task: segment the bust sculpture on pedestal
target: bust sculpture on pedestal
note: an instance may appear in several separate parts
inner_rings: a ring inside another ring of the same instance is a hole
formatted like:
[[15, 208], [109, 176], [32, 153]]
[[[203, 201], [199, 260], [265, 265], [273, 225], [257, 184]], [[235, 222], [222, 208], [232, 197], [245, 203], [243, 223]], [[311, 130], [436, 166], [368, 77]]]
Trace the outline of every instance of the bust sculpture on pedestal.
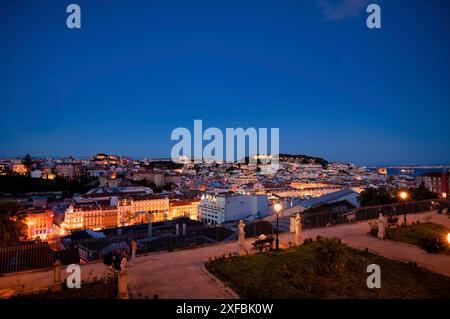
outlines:
[[383, 239], [384, 239], [386, 235], [386, 231], [388, 223], [386, 216], [385, 218], [380, 212], [378, 220], [378, 238]]
[[242, 219], [241, 221], [240, 219], [238, 226], [238, 235], [239, 251], [239, 255], [244, 255], [246, 250], [245, 247], [245, 224]]
[[300, 214], [298, 213], [297, 212], [295, 219], [294, 227], [295, 229], [295, 243], [296, 245], [300, 245], [301, 241], [301, 233], [302, 227]]

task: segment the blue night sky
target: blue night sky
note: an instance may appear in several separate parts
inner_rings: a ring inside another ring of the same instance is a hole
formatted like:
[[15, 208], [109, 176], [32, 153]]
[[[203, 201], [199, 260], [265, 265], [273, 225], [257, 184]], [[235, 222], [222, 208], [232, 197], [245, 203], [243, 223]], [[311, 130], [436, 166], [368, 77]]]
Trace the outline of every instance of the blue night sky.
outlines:
[[[88, 156], [101, 152], [138, 157], [168, 157], [175, 142], [170, 140], [171, 131], [177, 127], [193, 128], [193, 119], [203, 119], [203, 127], [280, 127], [280, 152], [321, 156], [329, 160], [362, 164], [449, 163], [450, 69], [450, 0], [436, 0], [370, 0], [382, 7], [382, 26], [381, 30], [367, 29], [366, 0], [254, 1], [199, 1], [27, 0], [2, 0], [0, 6], [0, 105], [1, 111], [0, 156], [22, 156], [27, 153], [36, 156]], [[66, 27], [66, 5], [76, 3], [81, 6], [82, 28], [71, 30]]]

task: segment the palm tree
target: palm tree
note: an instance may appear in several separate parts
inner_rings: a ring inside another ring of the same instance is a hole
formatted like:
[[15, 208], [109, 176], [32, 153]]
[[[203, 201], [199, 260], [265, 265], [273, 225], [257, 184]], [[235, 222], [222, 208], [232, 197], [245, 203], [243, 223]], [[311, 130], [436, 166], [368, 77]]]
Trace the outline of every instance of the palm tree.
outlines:
[[25, 224], [25, 220], [27, 215], [25, 211], [18, 203], [11, 201], [4, 201], [0, 203], [0, 245], [6, 245], [14, 243], [18, 241], [21, 237], [26, 236], [27, 232], [27, 225]]

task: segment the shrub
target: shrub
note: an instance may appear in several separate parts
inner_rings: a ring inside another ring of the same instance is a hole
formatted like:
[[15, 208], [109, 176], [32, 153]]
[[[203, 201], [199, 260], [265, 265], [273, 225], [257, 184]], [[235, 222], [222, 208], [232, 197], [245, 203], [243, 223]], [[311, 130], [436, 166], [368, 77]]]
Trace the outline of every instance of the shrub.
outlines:
[[378, 223], [376, 222], [370, 222], [368, 223], [369, 227], [369, 234], [375, 237], [377, 237], [378, 233]]
[[425, 249], [428, 253], [436, 253], [442, 248], [442, 244], [440, 240], [437, 238], [432, 237], [428, 236], [429, 237], [424, 238], [419, 241], [419, 245]]
[[378, 235], [378, 228], [371, 228], [369, 234], [375, 237], [379, 236]]
[[318, 273], [325, 274], [329, 274], [332, 272], [336, 272], [341, 271], [345, 268], [346, 260], [345, 252], [344, 247], [336, 238], [328, 239], [330, 238], [321, 238], [317, 240], [318, 244], [314, 251], [316, 263], [316, 269]]
[[399, 219], [398, 217], [388, 217], [388, 224], [397, 224]]

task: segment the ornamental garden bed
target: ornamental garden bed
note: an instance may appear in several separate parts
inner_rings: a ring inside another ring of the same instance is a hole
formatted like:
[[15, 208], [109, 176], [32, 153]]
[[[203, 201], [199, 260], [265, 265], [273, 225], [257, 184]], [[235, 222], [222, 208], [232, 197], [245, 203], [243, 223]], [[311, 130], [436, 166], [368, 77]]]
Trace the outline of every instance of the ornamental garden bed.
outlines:
[[430, 253], [450, 254], [450, 246], [447, 237], [450, 232], [450, 229], [440, 224], [429, 223], [421, 223], [417, 222], [407, 226], [402, 226], [395, 228], [388, 228], [386, 234], [386, 239], [403, 242], [421, 247]]
[[[355, 249], [342, 244], [339, 240], [319, 238], [312, 243], [289, 249], [239, 257], [221, 258], [207, 262], [206, 267], [209, 271], [229, 286], [242, 298], [362, 298], [366, 299], [379, 298], [387, 299], [394, 298], [450, 298], [450, 278], [418, 267], [412, 262], [408, 264], [393, 260], [364, 251]], [[381, 268], [381, 288], [368, 289], [367, 284], [367, 266], [371, 264], [378, 264]]]

